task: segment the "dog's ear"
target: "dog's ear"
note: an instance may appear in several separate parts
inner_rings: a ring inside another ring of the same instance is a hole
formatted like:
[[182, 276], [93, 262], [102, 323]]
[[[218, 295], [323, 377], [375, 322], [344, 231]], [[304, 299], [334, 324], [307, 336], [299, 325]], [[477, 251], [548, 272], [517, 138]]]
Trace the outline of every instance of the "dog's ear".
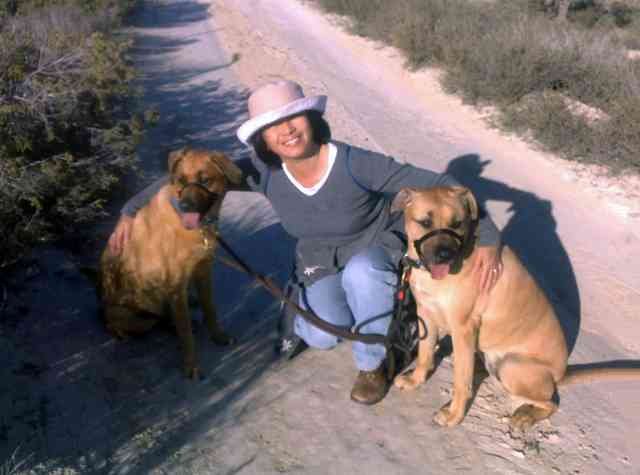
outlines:
[[408, 188], [403, 188], [397, 193], [392, 202], [390, 211], [393, 212], [403, 211], [407, 206], [411, 204], [413, 194], [415, 190]]
[[170, 152], [168, 158], [168, 169], [172, 182], [176, 168], [181, 160], [182, 160], [189, 150], [188, 148], [184, 147], [183, 148]]
[[474, 196], [470, 190], [465, 187], [460, 186], [456, 187], [453, 187], [454, 192], [458, 197], [460, 201], [467, 209], [469, 213], [469, 216], [472, 221], [476, 221], [479, 216], [479, 210], [477, 202]]
[[243, 174], [242, 170], [231, 160], [224, 154], [220, 152], [214, 151], [209, 154], [209, 158], [217, 165], [221, 168], [224, 175], [229, 182], [236, 185], [242, 183]]

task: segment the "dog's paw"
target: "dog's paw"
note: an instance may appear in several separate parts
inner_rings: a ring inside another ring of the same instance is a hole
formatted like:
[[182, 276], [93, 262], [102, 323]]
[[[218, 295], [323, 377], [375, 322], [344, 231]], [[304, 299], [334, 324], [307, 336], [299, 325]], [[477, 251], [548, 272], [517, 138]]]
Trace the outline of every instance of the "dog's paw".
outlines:
[[464, 419], [464, 414], [461, 410], [460, 413], [455, 413], [451, 411], [451, 401], [442, 407], [435, 415], [432, 421], [442, 427], [451, 427], [457, 425]]
[[211, 341], [220, 346], [229, 346], [234, 344], [237, 342], [236, 338], [227, 334], [223, 332], [217, 332], [215, 333], [211, 333], [210, 336]]
[[409, 373], [411, 374], [398, 375], [394, 380], [394, 386], [402, 390], [412, 390], [416, 388], [425, 381], [421, 378], [415, 377], [415, 373]]
[[517, 409], [511, 417], [509, 423], [512, 428], [523, 432], [529, 430], [537, 421], [545, 417], [540, 413], [545, 412], [530, 404], [524, 404]]

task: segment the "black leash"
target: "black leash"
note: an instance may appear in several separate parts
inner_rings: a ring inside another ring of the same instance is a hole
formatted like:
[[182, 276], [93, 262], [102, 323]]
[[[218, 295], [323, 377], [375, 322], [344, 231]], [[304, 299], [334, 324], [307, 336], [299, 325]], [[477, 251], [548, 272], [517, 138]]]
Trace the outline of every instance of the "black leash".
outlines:
[[262, 285], [279, 301], [290, 307], [311, 324], [326, 332], [338, 337], [354, 341], [358, 341], [369, 344], [386, 344], [387, 339], [385, 335], [377, 334], [368, 334], [356, 333], [341, 327], [333, 325], [323, 320], [312, 312], [302, 308], [296, 303], [287, 298], [282, 290], [269, 278], [255, 272], [245, 264], [245, 263], [218, 234], [217, 239], [221, 247], [232, 257], [235, 262], [230, 261], [222, 257], [218, 257], [223, 263], [247, 273]]
[[269, 278], [254, 271], [237, 255], [217, 232], [216, 237], [221, 247], [232, 257], [233, 261], [227, 259], [223, 256], [216, 256], [219, 260], [229, 266], [248, 274], [269, 291], [277, 300], [293, 309], [296, 313], [321, 330], [338, 337], [353, 341], [357, 341], [368, 344], [383, 344], [387, 351], [387, 371], [390, 379], [394, 375], [397, 365], [395, 350], [399, 351], [403, 356], [404, 363], [408, 364], [413, 358], [412, 352], [415, 348], [417, 341], [426, 337], [427, 329], [424, 321], [411, 312], [411, 299], [409, 281], [411, 267], [403, 265], [399, 287], [396, 293], [393, 316], [388, 329], [387, 335], [377, 334], [364, 334], [359, 332], [359, 326], [353, 331], [329, 323], [319, 317], [314, 313], [301, 307], [286, 296], [284, 292]]
[[[395, 296], [394, 312], [387, 333], [387, 339], [386, 343], [387, 355], [394, 355], [389, 359], [388, 374], [391, 379], [398, 369], [400, 371], [410, 364], [414, 357], [414, 352], [419, 341], [427, 337], [427, 328], [425, 322], [416, 314], [415, 303], [412, 297], [409, 278], [411, 274], [412, 266], [408, 265], [403, 258], [401, 262], [401, 271], [399, 283]], [[400, 355], [402, 363], [397, 363]]]

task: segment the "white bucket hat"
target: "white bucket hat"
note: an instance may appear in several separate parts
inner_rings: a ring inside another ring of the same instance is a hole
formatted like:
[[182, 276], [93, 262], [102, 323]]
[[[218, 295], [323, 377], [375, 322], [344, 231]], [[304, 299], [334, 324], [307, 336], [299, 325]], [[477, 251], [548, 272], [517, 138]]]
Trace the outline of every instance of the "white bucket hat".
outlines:
[[281, 80], [276, 82], [269, 83], [258, 88], [251, 94], [248, 100], [249, 119], [240, 126], [237, 132], [237, 136], [244, 144], [249, 145], [249, 140], [259, 130], [277, 121], [306, 111], [315, 110], [323, 114], [326, 106], [327, 96], [323, 95], [305, 97], [301, 85], [289, 80]]

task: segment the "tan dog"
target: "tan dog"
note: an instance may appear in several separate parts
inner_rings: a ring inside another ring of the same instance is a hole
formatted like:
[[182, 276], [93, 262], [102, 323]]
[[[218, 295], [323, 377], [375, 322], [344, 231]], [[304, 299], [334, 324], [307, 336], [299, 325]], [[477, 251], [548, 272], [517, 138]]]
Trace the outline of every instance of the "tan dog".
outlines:
[[426, 190], [403, 189], [395, 198], [392, 210], [404, 210], [405, 227], [408, 238], [408, 258], [414, 265], [410, 273], [409, 282], [417, 304], [417, 313], [425, 322], [428, 330], [427, 337], [420, 341], [416, 367], [412, 373], [396, 377], [395, 385], [402, 389], [413, 389], [425, 381], [434, 367], [434, 353], [439, 339], [447, 335], [452, 337], [454, 367], [452, 400], [435, 415], [434, 421], [443, 426], [455, 425], [463, 421], [472, 393], [475, 353], [482, 352], [487, 370], [499, 380], [508, 393], [523, 401], [511, 418], [512, 426], [523, 430], [554, 413], [558, 407], [554, 399], [557, 385], [608, 377], [640, 379], [640, 368], [604, 368], [567, 370], [568, 351], [562, 329], [549, 301], [515, 254], [507, 246], [502, 249], [503, 274], [489, 294], [480, 294], [480, 286], [472, 272], [477, 255], [475, 244], [475, 229], [478, 218], [478, 206], [470, 191], [461, 187], [443, 187]]
[[158, 316], [171, 314], [182, 346], [184, 370], [187, 377], [197, 379], [199, 375], [195, 346], [188, 306], [188, 288], [191, 283], [195, 284], [210, 337], [216, 344], [227, 345], [233, 340], [223, 332], [218, 323], [212, 297], [212, 269], [216, 240], [211, 224], [204, 221], [216, 220], [229, 183], [238, 184], [242, 177], [241, 171], [223, 153], [200, 150], [181, 149], [170, 154], [168, 161], [170, 180], [135, 217], [130, 238], [120, 255], [112, 255], [108, 248], [103, 251], [101, 262], [101, 294], [107, 328], [120, 338], [149, 331], [158, 321]]

